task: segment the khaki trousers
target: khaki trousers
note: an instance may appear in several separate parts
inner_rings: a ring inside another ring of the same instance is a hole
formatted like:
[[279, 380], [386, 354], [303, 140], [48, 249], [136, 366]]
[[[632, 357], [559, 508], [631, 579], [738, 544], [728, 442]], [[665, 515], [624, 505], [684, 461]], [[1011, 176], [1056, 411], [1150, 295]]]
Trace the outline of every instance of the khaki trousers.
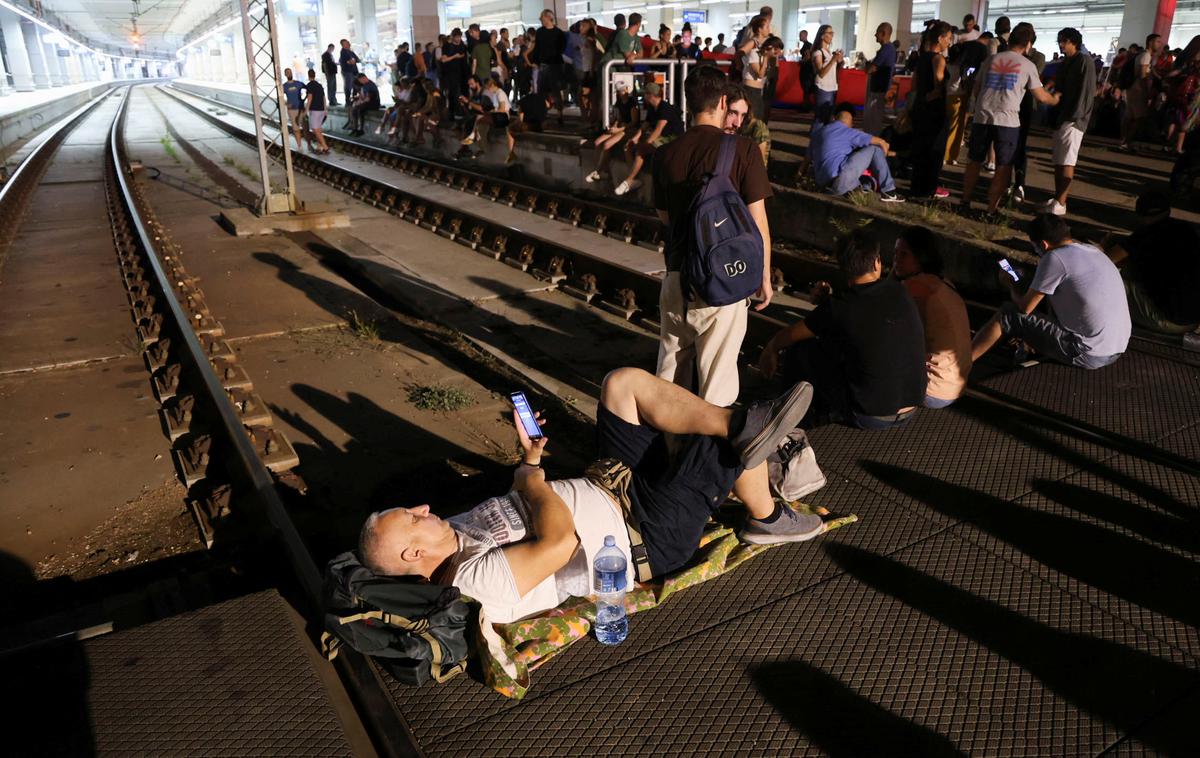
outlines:
[[747, 327], [748, 311], [746, 301], [716, 308], [693, 300], [684, 315], [684, 299], [679, 272], [667, 272], [663, 281], [660, 297], [660, 312], [661, 324], [657, 376], [695, 392], [704, 400], [722, 407], [731, 405], [736, 401], [739, 391], [738, 357]]

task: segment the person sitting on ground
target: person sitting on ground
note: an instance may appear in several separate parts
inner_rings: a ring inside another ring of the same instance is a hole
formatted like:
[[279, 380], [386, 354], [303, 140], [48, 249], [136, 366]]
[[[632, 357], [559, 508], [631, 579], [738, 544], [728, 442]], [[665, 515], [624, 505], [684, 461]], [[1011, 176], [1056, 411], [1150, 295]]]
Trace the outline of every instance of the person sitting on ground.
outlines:
[[916, 304], [924, 328], [927, 378], [926, 392], [923, 404], [925, 408], [944, 408], [953, 403], [963, 392], [971, 369], [971, 335], [965, 303], [951, 283], [942, 278], [943, 264], [936, 235], [927, 227], [911, 226], [904, 230], [895, 243], [893, 262], [893, 276], [902, 282]]
[[609, 177], [608, 167], [612, 150], [623, 142], [628, 136], [637, 133], [640, 122], [640, 111], [627, 83], [623, 81], [616, 81], [615, 88], [617, 96], [613, 106], [613, 113], [616, 118], [605, 132], [595, 139], [594, 146], [598, 150], [596, 168], [584, 178], [586, 183], [600, 182]]
[[[1010, 289], [1012, 299], [975, 334], [971, 359], [976, 362], [1003, 336], [1019, 339], [1039, 354], [1060, 363], [1088, 369], [1097, 369], [1112, 363], [1125, 351], [1131, 334], [1131, 321], [1124, 288], [1118, 269], [1098, 247], [1074, 241], [1063, 217], [1042, 213], [1029, 223], [1028, 236], [1041, 256], [1036, 272], [1024, 294], [1018, 292], [1012, 279], [1001, 271], [1000, 280]], [[1032, 313], [1043, 298], [1048, 298], [1054, 317], [1043, 316]]]
[[642, 182], [637, 177], [648, 159], [652, 157], [657, 149], [683, 134], [684, 130], [682, 117], [679, 108], [664, 99], [661, 86], [653, 82], [645, 85], [643, 91], [645, 103], [645, 116], [636, 135], [628, 141], [626, 148], [630, 161], [630, 167], [627, 176], [615, 189], [615, 195], [622, 196], [641, 186]]
[[389, 142], [395, 140], [401, 143], [407, 143], [413, 123], [414, 116], [424, 107], [426, 100], [426, 91], [423, 78], [405, 79], [402, 94], [402, 100], [397, 103], [394, 121], [387, 133]]
[[848, 285], [844, 291], [823, 298], [817, 307], [803, 320], [776, 333], [766, 345], [758, 362], [762, 373], [769, 378], [777, 373], [782, 353], [784, 381], [808, 381], [814, 386], [814, 401], [809, 426], [832, 420], [862, 429], [888, 429], [906, 423], [924, 401], [927, 384], [925, 334], [916, 305], [902, 284], [891, 278], [883, 278], [879, 241], [860, 228], [838, 245], [838, 265]]
[[[755, 545], [809, 540], [826, 530], [820, 516], [799, 513], [775, 501], [769, 491], [765, 460], [801, 419], [811, 398], [811, 387], [800, 383], [775, 401], [754, 404], [743, 410], [718, 407], [640, 369], [622, 368], [609, 373], [602, 384], [597, 423], [600, 459], [580, 478], [548, 482], [540, 465], [547, 438], [531, 441], [513, 414], [524, 455], [510, 491], [446, 521], [432, 514], [428, 505], [371, 513], [361, 530], [358, 552], [363, 564], [380, 576], [420, 576], [440, 584], [451, 584], [480, 603], [488, 621], [506, 623], [550, 610], [571, 596], [589, 595], [592, 562], [609, 534], [629, 560], [627, 580], [661, 577], [682, 568], [694, 555], [706, 523], [733, 490], [750, 515], [738, 536]], [[684, 446], [671, 464], [664, 437], [679, 434]], [[631, 526], [642, 542], [631, 549]]]
[[359, 73], [356, 80], [358, 87], [357, 92], [354, 96], [354, 103], [351, 114], [352, 136], [360, 136], [365, 135], [366, 118], [367, 114], [376, 111], [381, 107], [380, 94], [377, 85], [364, 73]]
[[465, 116], [461, 132], [464, 136], [461, 140], [461, 145], [456, 157], [475, 156], [470, 147], [481, 138], [476, 128], [480, 122], [486, 120], [493, 106], [491, 99], [484, 94], [482, 80], [477, 76], [471, 75], [467, 81], [467, 92], [459, 97], [461, 109]]
[[518, 103], [518, 111], [516, 120], [510, 120], [507, 132], [508, 155], [505, 163], [512, 164], [517, 160], [516, 147], [516, 137], [527, 132], [541, 133], [544, 128], [544, 123], [555, 103], [555, 94], [549, 91], [530, 94], [521, 99]]
[[1139, 226], [1132, 234], [1107, 248], [1108, 255], [1121, 270], [1133, 324], [1161, 333], [1178, 334], [1195, 331], [1200, 323], [1200, 235], [1193, 224], [1172, 217], [1169, 196], [1159, 191], [1151, 191], [1138, 196], [1136, 207]]
[[844, 102], [835, 109], [833, 120], [821, 127], [814, 126], [808, 152], [814, 176], [819, 186], [834, 195], [843, 196], [860, 189], [862, 175], [869, 169], [878, 185], [880, 201], [899, 204], [905, 200], [898, 195], [886, 158], [889, 145], [884, 139], [853, 128], [853, 106]]
[[442, 143], [440, 124], [446, 113], [446, 105], [441, 92], [435, 82], [427, 78], [419, 81], [424, 93], [423, 104], [412, 113], [411, 122], [414, 128], [413, 146], [424, 146], [424, 133], [427, 127], [433, 135], [433, 147], [439, 147]]
[[762, 156], [764, 166], [767, 166], [771, 145], [771, 135], [768, 126], [750, 112], [750, 105], [746, 90], [741, 84], [731, 83], [727, 99], [728, 107], [723, 131], [729, 134], [739, 134], [749, 139], [757, 145]]

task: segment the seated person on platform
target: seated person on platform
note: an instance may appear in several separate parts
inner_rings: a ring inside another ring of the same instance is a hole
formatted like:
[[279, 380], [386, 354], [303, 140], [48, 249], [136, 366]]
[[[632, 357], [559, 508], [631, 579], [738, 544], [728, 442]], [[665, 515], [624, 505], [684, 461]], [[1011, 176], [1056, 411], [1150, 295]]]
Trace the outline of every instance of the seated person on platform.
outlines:
[[1108, 248], [1107, 253], [1116, 265], [1121, 269], [1133, 324], [1161, 333], [1178, 334], [1194, 331], [1200, 323], [1200, 237], [1194, 225], [1183, 220], [1171, 218], [1170, 200], [1163, 192], [1151, 191], [1139, 197], [1135, 206], [1140, 225], [1132, 234]]
[[[1030, 222], [1028, 234], [1041, 259], [1026, 292], [1020, 294], [1011, 278], [1000, 271], [1001, 281], [1010, 288], [1012, 299], [975, 334], [971, 359], [976, 362], [1003, 336], [1020, 339], [1036, 352], [1053, 361], [1088, 369], [1097, 369], [1114, 362], [1126, 349], [1131, 333], [1131, 322], [1123, 283], [1118, 269], [1099, 248], [1072, 240], [1068, 225], [1061, 217], [1041, 213]], [[1054, 317], [1033, 314], [1034, 309], [1047, 297]]]
[[596, 183], [609, 177], [608, 166], [613, 149], [622, 143], [628, 137], [638, 132], [640, 123], [640, 111], [627, 83], [619, 79], [615, 84], [616, 100], [613, 104], [613, 112], [615, 119], [607, 129], [595, 139], [594, 146], [598, 152], [596, 168], [584, 178], [587, 183]]
[[515, 150], [516, 144], [516, 137], [527, 132], [542, 132], [544, 124], [550, 109], [554, 107], [556, 95], [552, 92], [548, 91], [527, 95], [518, 102], [518, 111], [516, 120], [510, 120], [507, 131], [508, 156], [505, 163], [512, 164], [518, 159]]
[[812, 132], [808, 155], [817, 184], [831, 194], [842, 196], [859, 189], [861, 176], [868, 168], [878, 183], [880, 199], [885, 202], [903, 202], [903, 198], [895, 192], [896, 188], [886, 158], [889, 145], [882, 139], [853, 128], [853, 106], [844, 103], [836, 109], [833, 120]]
[[926, 227], [912, 226], [903, 231], [894, 246], [893, 276], [902, 282], [916, 304], [924, 328], [927, 378], [926, 394], [923, 404], [926, 408], [944, 408], [953, 403], [962, 393], [972, 366], [971, 355], [971, 335], [965, 303], [949, 282], [942, 278], [943, 263], [936, 235]]
[[814, 388], [813, 412], [807, 422], [810, 426], [832, 420], [863, 429], [886, 429], [906, 423], [926, 397], [925, 335], [917, 308], [901, 283], [891, 278], [881, 278], [882, 265], [878, 240], [860, 228], [838, 246], [838, 264], [848, 286], [836, 295], [826, 297], [805, 319], [778, 332], [766, 345], [758, 365], [768, 379], [776, 373], [783, 353], [783, 375], [786, 382], [808, 381]]
[[354, 96], [354, 100], [351, 111], [351, 123], [352, 129], [351, 134], [355, 136], [362, 136], [365, 132], [365, 120], [367, 114], [378, 110], [381, 106], [380, 95], [377, 85], [364, 73], [360, 73], [357, 78], [357, 92]]
[[653, 157], [657, 149], [683, 134], [684, 128], [681, 112], [678, 107], [666, 101], [663, 96], [661, 85], [651, 82], [644, 86], [645, 115], [638, 133], [629, 139], [626, 149], [630, 163], [628, 175], [615, 189], [615, 194], [621, 196], [641, 186], [642, 182], [636, 178], [647, 160]]
[[[554, 608], [569, 597], [590, 595], [591, 567], [606, 535], [612, 535], [626, 556], [631, 556], [631, 533], [623, 513], [628, 513], [643, 542], [631, 559], [629, 579], [659, 577], [683, 567], [697, 550], [704, 526], [732, 489], [750, 513], [740, 538], [758, 544], [803, 541], [820, 535], [826, 527], [818, 516], [798, 513], [775, 502], [769, 491], [765, 460], [805, 414], [813, 391], [801, 383], [779, 398], [738, 410], [712, 405], [681, 388], [640, 369], [622, 368], [609, 373], [602, 386], [597, 426], [600, 459], [581, 478], [547, 482], [540, 464], [546, 438], [531, 442], [513, 414], [525, 459], [515, 472], [512, 490], [446, 522], [430, 513], [428, 505], [372, 513], [362, 528], [358, 552], [362, 563], [379, 575], [419, 575], [441, 584], [452, 584], [481, 603], [491, 622], [509, 622]], [[681, 435], [682, 448], [673, 459], [668, 456], [665, 434]]]

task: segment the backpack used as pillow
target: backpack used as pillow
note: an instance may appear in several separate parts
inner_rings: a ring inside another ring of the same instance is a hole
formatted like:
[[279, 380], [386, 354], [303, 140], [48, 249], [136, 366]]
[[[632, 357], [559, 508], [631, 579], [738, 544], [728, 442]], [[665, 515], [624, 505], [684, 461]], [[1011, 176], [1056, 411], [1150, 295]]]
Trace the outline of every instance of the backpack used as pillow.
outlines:
[[472, 610], [455, 587], [438, 585], [403, 577], [381, 577], [361, 564], [354, 552], [345, 552], [328, 562], [324, 586], [324, 632], [321, 637], [323, 652], [329, 660], [334, 660], [342, 643], [372, 658], [403, 684], [420, 685], [431, 679], [442, 682], [464, 671], [469, 650], [467, 632]]
[[813, 449], [808, 442], [805, 431], [801, 429], [792, 430], [775, 451], [768, 456], [767, 461], [769, 486], [773, 494], [789, 502], [793, 502], [825, 486], [826, 478], [817, 463]]
[[714, 171], [704, 176], [702, 188], [689, 209], [690, 226], [681, 276], [685, 297], [691, 292], [709, 306], [724, 306], [744, 300], [760, 290], [763, 277], [763, 241], [757, 226], [738, 190], [734, 186], [730, 176], [738, 137], [734, 135], [723, 135]]

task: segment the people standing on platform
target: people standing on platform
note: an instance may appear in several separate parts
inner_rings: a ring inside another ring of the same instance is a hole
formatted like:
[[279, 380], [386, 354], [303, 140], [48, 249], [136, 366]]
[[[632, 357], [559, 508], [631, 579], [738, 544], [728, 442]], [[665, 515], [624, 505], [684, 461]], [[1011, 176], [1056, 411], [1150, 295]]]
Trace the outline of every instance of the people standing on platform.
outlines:
[[712, 52], [718, 54], [722, 54], [726, 52], [727, 46], [725, 43], [725, 34], [720, 32], [717, 36], [717, 43], [712, 47]]
[[[1012, 198], [1015, 204], [1024, 203], [1026, 195], [1025, 187], [1028, 161], [1027, 143], [1035, 112], [1034, 101], [1031, 92], [1025, 92], [1019, 110], [1020, 125], [1016, 152], [1013, 161], [1013, 177]], [[1021, 22], [1013, 29], [1026, 28], [1031, 36], [1031, 41], [1025, 52], [1025, 57], [1033, 63], [1040, 79], [1045, 67], [1045, 56], [1033, 47], [1036, 42], [1036, 33], [1033, 26], [1026, 22]]]
[[[711, 306], [684, 290], [680, 272], [687, 254], [692, 218], [690, 207], [702, 188], [705, 176], [716, 170], [718, 156], [726, 136], [724, 128], [728, 104], [729, 78], [715, 66], [699, 66], [692, 70], [685, 81], [686, 102], [693, 117], [692, 126], [684, 135], [657, 151], [653, 168], [654, 203], [659, 217], [669, 229], [665, 251], [666, 270], [660, 296], [660, 338], [657, 375], [684, 387], [695, 387], [702, 398], [721, 407], [732, 404], [739, 395], [739, 380], [737, 360], [747, 325], [749, 300], [722, 306]], [[772, 299], [770, 258], [771, 244], [765, 201], [773, 193], [757, 146], [743, 137], [729, 137], [736, 140], [729, 180], [739, 193], [763, 240], [762, 278], [757, 295], [760, 300], [754, 309], [763, 310]]]
[[952, 46], [948, 52], [946, 74], [946, 117], [948, 130], [944, 162], [950, 165], [958, 165], [967, 122], [970, 115], [974, 89], [979, 79], [979, 70], [988, 55], [986, 41], [980, 37], [972, 41], [962, 42]]
[[660, 24], [658, 32], [658, 37], [652, 44], [649, 57], [652, 59], [667, 59], [672, 57], [671, 29], [664, 24]]
[[950, 283], [942, 277], [944, 263], [938, 248], [938, 236], [927, 227], [913, 226], [904, 230], [895, 243], [893, 259], [893, 276], [902, 283], [916, 304], [924, 328], [927, 380], [924, 407], [937, 409], [949, 406], [962, 394], [972, 367], [971, 353], [972, 341], [965, 302]]
[[491, 41], [490, 34], [482, 34], [478, 24], [473, 24], [469, 27], [470, 47], [470, 75], [476, 76], [482, 81], [491, 77], [495, 56]]
[[726, 134], [739, 134], [749, 139], [758, 146], [765, 168], [768, 164], [771, 145], [771, 135], [767, 125], [751, 113], [746, 87], [734, 83], [730, 88], [727, 102], [728, 106], [724, 128]]
[[924, 329], [916, 305], [899, 281], [883, 277], [879, 241], [868, 232], [858, 228], [839, 244], [836, 258], [846, 286], [835, 294], [826, 294], [805, 318], [778, 331], [766, 344], [758, 362], [762, 374], [769, 378], [781, 370], [785, 382], [805, 381], [812, 385], [814, 396], [807, 424], [838, 423], [865, 430], [885, 430], [905, 425], [923, 403], [927, 388]]
[[746, 90], [752, 111], [757, 119], [764, 120], [770, 105], [765, 100], [764, 90], [771, 61], [778, 58], [782, 51], [782, 41], [777, 37], [766, 37], [758, 49], [753, 49], [743, 57], [742, 76], [742, 85]]
[[293, 77], [293, 71], [289, 68], [284, 68], [285, 81], [281, 87], [286, 101], [289, 125], [296, 143], [297, 150], [302, 149], [301, 137], [305, 131], [301, 122], [304, 114], [304, 103], [302, 94], [306, 87]]
[[1152, 34], [1147, 37], [1145, 50], [1136, 57], [1134, 64], [1134, 81], [1125, 91], [1126, 110], [1122, 124], [1121, 142], [1116, 149], [1130, 151], [1143, 125], [1150, 115], [1151, 101], [1155, 95], [1155, 86], [1156, 76], [1154, 66], [1163, 48], [1163, 41], [1159, 34]]
[[338, 106], [337, 99], [336, 101], [338, 65], [334, 59], [335, 45], [330, 43], [321, 57], [321, 71], [325, 78], [328, 96], [328, 106]]
[[[1056, 362], [1087, 369], [1098, 369], [1113, 363], [1126, 350], [1131, 333], [1131, 319], [1124, 285], [1117, 267], [1103, 251], [1092, 245], [1075, 241], [1065, 220], [1051, 214], [1040, 214], [1029, 223], [1028, 234], [1041, 259], [1025, 293], [1021, 293], [1013, 279], [999, 270], [1000, 281], [1010, 290], [1011, 300], [975, 334], [971, 359], [976, 362], [1003, 337], [1018, 338], [1038, 354]], [[1034, 311], [1044, 298], [1048, 299], [1053, 316], [1037, 315]]]
[[912, 132], [910, 147], [912, 174], [910, 194], [913, 198], [942, 200], [949, 197], [949, 192], [937, 185], [943, 165], [947, 135], [946, 120], [946, 58], [944, 54], [954, 38], [950, 25], [943, 21], [935, 21], [928, 25], [922, 35], [921, 48], [913, 79], [913, 101], [911, 110]]
[[892, 77], [896, 63], [896, 49], [892, 42], [893, 26], [889, 23], [883, 22], [876, 28], [875, 39], [880, 47], [874, 58], [869, 64], [867, 70], [868, 81], [864, 112], [864, 131], [872, 135], [879, 135], [883, 129], [884, 113], [887, 95], [892, 83]]
[[467, 48], [464, 42], [461, 29], [456, 27], [451, 32], [449, 39], [442, 44], [439, 59], [439, 75], [440, 83], [449, 111], [449, 115], [452, 120], [465, 115], [460, 99], [464, 92], [470, 66]]
[[1055, 131], [1052, 138], [1052, 156], [1055, 178], [1055, 195], [1041, 210], [1056, 215], [1066, 215], [1067, 202], [1081, 143], [1091, 119], [1096, 90], [1096, 72], [1090, 56], [1082, 51], [1082, 35], [1075, 28], [1064, 28], [1058, 33], [1057, 41], [1063, 56], [1055, 76], [1055, 87], [1061, 99], [1054, 120]]
[[308, 82], [305, 88], [306, 94], [305, 108], [308, 112], [309, 125], [318, 147], [317, 154], [326, 154], [330, 152], [323, 133], [323, 125], [326, 114], [326, 98], [324, 90], [317, 80], [316, 70], [308, 69]]
[[969, 209], [973, 192], [989, 149], [995, 148], [996, 168], [988, 195], [988, 212], [997, 212], [1001, 199], [1011, 182], [1012, 162], [1016, 151], [1020, 125], [1019, 116], [1020, 103], [1025, 91], [1029, 90], [1037, 101], [1049, 105], [1058, 105], [1060, 97], [1044, 90], [1033, 63], [1023, 56], [1032, 39], [1032, 29], [1013, 30], [1009, 40], [1009, 49], [988, 58], [981, 67], [974, 100], [974, 125], [971, 132], [969, 150], [969, 163], [964, 176], [963, 207]]
[[962, 25], [955, 39], [955, 43], [961, 43], [972, 42], [980, 38], [982, 31], [978, 27], [974, 14], [968, 14], [963, 17]]
[[627, 142], [627, 152], [631, 163], [627, 176], [615, 189], [615, 194], [620, 197], [640, 187], [642, 183], [637, 178], [646, 161], [652, 158], [657, 150], [685, 133], [680, 109], [664, 99], [661, 85], [651, 82], [644, 86], [645, 117], [641, 120], [641, 129]]
[[[622, 60], [625, 66], [630, 66], [637, 58], [641, 57], [642, 49], [641, 41], [638, 36], [643, 19], [640, 13], [629, 14], [627, 27], [623, 28], [618, 27], [612, 36], [602, 61], [602, 65], [609, 60]], [[605, 82], [598, 82], [598, 87], [603, 87]]]
[[838, 76], [844, 60], [843, 50], [833, 50], [832, 46], [834, 37], [833, 28], [829, 25], [822, 25], [818, 30], [813, 56], [815, 95], [815, 119], [819, 122], [827, 122], [836, 102], [838, 87]]
[[567, 41], [566, 33], [557, 27], [554, 12], [548, 9], [542, 11], [539, 17], [541, 25], [534, 34], [533, 44], [525, 49], [524, 57], [529, 64], [537, 66], [537, 77], [536, 92], [553, 96], [558, 112], [558, 120], [561, 127], [563, 120], [564, 57]]
[[343, 88], [346, 105], [350, 106], [359, 71], [358, 66], [359, 59], [352, 49], [349, 39], [340, 39], [341, 48], [338, 61], [342, 78]]

